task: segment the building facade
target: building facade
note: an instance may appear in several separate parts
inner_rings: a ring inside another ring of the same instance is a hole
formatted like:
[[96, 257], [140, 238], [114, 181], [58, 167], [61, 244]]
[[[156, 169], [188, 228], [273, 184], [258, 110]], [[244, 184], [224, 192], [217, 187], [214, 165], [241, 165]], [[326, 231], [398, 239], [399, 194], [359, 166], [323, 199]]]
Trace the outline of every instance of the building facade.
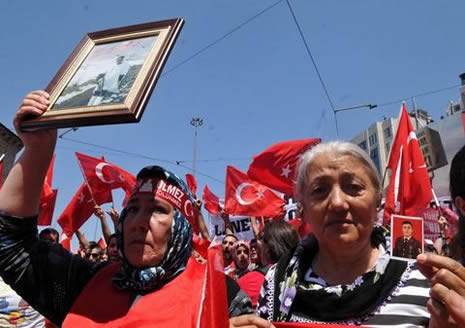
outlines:
[[[412, 125], [416, 131], [417, 138], [432, 180], [433, 187], [438, 197], [445, 197], [449, 195], [448, 187], [449, 183], [448, 177], [450, 166], [449, 164], [455, 154], [461, 147], [465, 145], [465, 73], [460, 75], [462, 87], [460, 99], [456, 101], [450, 101], [446, 108], [446, 115], [441, 117], [439, 121], [433, 121], [426, 111], [420, 108], [408, 114]], [[368, 153], [375, 164], [381, 177], [384, 178], [383, 188], [388, 186], [390, 175], [384, 176], [393, 139], [397, 130], [398, 122], [398, 118], [391, 118], [376, 122], [350, 141], [358, 145]]]
[[14, 133], [2, 124], [0, 122], [0, 156], [4, 155], [3, 160], [2, 181], [4, 181], [14, 163], [17, 153], [23, 148], [23, 144], [20, 138]]

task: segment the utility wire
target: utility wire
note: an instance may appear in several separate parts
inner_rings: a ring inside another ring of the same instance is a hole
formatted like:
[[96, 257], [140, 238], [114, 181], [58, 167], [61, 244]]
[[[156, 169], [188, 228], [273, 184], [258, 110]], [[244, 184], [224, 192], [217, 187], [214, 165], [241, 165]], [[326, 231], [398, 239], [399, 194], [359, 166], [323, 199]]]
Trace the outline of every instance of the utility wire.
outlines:
[[234, 28], [220, 37], [205, 46], [193, 54], [174, 66], [163, 73], [159, 76], [162, 77], [174, 71], [180, 67], [193, 59], [205, 51], [212, 47], [232, 34], [238, 30], [251, 22], [260, 16], [276, 6], [284, 0], [279, 0], [262, 10]]
[[390, 101], [382, 104], [380, 104], [376, 107], [382, 107], [400, 103], [403, 101], [404, 101], [417, 97], [425, 96], [438, 93], [456, 88], [463, 86], [460, 84], [452, 86], [443, 88], [430, 91], [428, 91], [414, 95], [400, 99], [394, 101]]
[[[160, 78], [165, 76], [170, 73], [176, 70], [180, 67], [187, 63], [202, 53], [212, 47], [232, 34], [238, 30], [251, 22], [277, 5], [284, 0], [279, 0], [262, 10], [234, 28], [220, 37], [205, 46], [182, 61], [164, 72], [160, 76]], [[62, 135], [67, 134], [71, 130], [75, 131], [79, 128], [75, 127], [71, 129], [66, 131]]]
[[312, 62], [320, 82], [322, 86], [325, 93], [334, 115], [335, 119], [336, 128], [337, 134], [339, 137], [339, 132], [337, 119], [334, 105], [321, 74], [316, 63], [312, 54], [309, 46], [303, 34], [302, 30], [294, 12], [290, 3], [289, 0], [286, 0], [286, 2], [293, 18], [295, 24], [299, 32], [301, 38], [304, 44], [307, 51], [307, 53]]
[[[253, 156], [251, 156], [247, 158], [227, 158], [209, 159], [201, 159], [196, 161], [198, 162], [202, 162], [206, 163], [213, 162], [222, 162], [241, 161], [249, 161], [251, 160]], [[176, 160], [177, 163], [191, 163], [194, 161], [192, 160]]]
[[[125, 151], [110, 147], [95, 144], [74, 139], [69, 138], [65, 138], [60, 136], [61, 139], [69, 141], [94, 147], [103, 149], [122, 154], [128, 155], [134, 157], [152, 160], [174, 166], [178, 166], [186, 169], [190, 171], [192, 170], [192, 168], [181, 164], [179, 161], [172, 161], [164, 159], [156, 158], [149, 156]], [[207, 174], [197, 171], [196, 174], [206, 177], [219, 183], [224, 184], [224, 181], [216, 178]]]

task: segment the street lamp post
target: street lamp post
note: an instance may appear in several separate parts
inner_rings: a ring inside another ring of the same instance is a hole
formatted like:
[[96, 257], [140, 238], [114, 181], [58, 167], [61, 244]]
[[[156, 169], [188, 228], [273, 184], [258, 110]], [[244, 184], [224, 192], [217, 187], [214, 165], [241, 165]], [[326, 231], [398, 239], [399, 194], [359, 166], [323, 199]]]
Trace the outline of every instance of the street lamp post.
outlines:
[[192, 118], [190, 122], [190, 123], [194, 128], [194, 138], [193, 157], [193, 167], [192, 172], [195, 177], [196, 172], [197, 158], [197, 128], [203, 125], [203, 119], [201, 119], [197, 117], [198, 118]]
[[362, 108], [367, 108], [371, 110], [372, 109], [376, 108], [378, 106], [375, 104], [360, 104], [362, 105], [357, 105], [351, 106], [335, 109], [333, 111], [335, 119], [335, 122], [337, 135], [339, 138], [339, 130], [338, 126], [337, 115], [336, 115], [338, 112], [352, 110]]

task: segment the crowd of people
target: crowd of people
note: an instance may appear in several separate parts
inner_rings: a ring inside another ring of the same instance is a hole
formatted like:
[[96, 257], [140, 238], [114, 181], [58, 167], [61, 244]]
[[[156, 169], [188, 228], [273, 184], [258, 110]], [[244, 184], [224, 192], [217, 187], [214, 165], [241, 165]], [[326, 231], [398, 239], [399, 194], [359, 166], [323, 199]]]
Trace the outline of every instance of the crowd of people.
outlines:
[[[388, 229], [376, 223], [382, 200], [382, 186], [376, 168], [366, 153], [353, 143], [334, 141], [317, 145], [303, 154], [299, 165], [295, 192], [302, 220], [310, 224], [312, 233], [301, 237], [295, 228], [283, 219], [263, 220], [251, 217], [254, 238], [249, 241], [239, 240], [232, 230], [228, 214], [222, 213], [226, 233], [221, 242], [229, 327], [276, 327], [281, 322], [336, 325], [378, 327], [465, 327], [465, 168], [465, 146], [458, 152], [451, 163], [450, 192], [459, 216], [458, 231], [449, 243], [444, 235], [448, 224], [441, 217], [441, 247], [427, 247], [423, 254], [417, 240], [411, 239], [413, 225], [407, 221], [402, 223], [403, 239], [391, 241], [386, 238]], [[137, 175], [135, 187], [125, 207], [119, 213], [113, 209], [108, 213], [113, 223], [114, 234], [107, 223], [104, 210], [96, 205], [95, 214], [100, 220], [106, 248], [77, 232], [81, 250], [74, 255], [58, 243], [59, 233], [49, 227], [38, 233], [37, 218], [41, 188], [56, 145], [56, 130], [21, 132], [21, 123], [26, 117], [42, 114], [49, 102], [46, 91], [33, 91], [25, 97], [14, 119], [14, 126], [26, 147], [0, 190], [0, 306], [5, 299], [18, 313], [9, 317], [0, 316], [0, 325], [7, 327], [195, 327], [199, 326], [207, 259], [204, 253], [194, 247], [199, 238], [212, 243], [200, 211], [202, 204], [192, 193], [186, 183], [175, 174], [159, 166], [144, 167]], [[390, 242], [394, 243], [395, 254], [417, 259], [406, 262], [390, 255]], [[197, 211], [185, 212], [187, 202], [196, 205]], [[201, 235], [192, 232], [193, 219], [200, 227]], [[161, 185], [168, 186], [177, 196], [165, 192]]]

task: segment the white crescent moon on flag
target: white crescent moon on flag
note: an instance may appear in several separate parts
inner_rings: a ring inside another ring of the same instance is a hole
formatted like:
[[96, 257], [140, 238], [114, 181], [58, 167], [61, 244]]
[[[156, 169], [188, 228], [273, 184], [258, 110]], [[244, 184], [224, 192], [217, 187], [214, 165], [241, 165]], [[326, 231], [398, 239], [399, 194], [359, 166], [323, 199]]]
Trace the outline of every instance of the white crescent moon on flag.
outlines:
[[105, 180], [103, 173], [103, 167], [106, 166], [111, 166], [110, 164], [103, 162], [101, 162], [97, 164], [96, 169], [96, 174], [97, 176], [102, 182], [110, 184], [111, 183], [115, 182], [115, 180]]
[[254, 203], [256, 199], [254, 199], [251, 201], [246, 201], [243, 199], [242, 198], [241, 194], [243, 189], [248, 186], [253, 186], [253, 185], [247, 182], [243, 182], [237, 187], [236, 192], [236, 198], [239, 203], [240, 204], [244, 206]]
[[[193, 207], [191, 202], [188, 200], [187, 200], [184, 205], [184, 211], [188, 216], [192, 216], [194, 215], [193, 211]], [[190, 205], [190, 211], [188, 206], [188, 205]]]

